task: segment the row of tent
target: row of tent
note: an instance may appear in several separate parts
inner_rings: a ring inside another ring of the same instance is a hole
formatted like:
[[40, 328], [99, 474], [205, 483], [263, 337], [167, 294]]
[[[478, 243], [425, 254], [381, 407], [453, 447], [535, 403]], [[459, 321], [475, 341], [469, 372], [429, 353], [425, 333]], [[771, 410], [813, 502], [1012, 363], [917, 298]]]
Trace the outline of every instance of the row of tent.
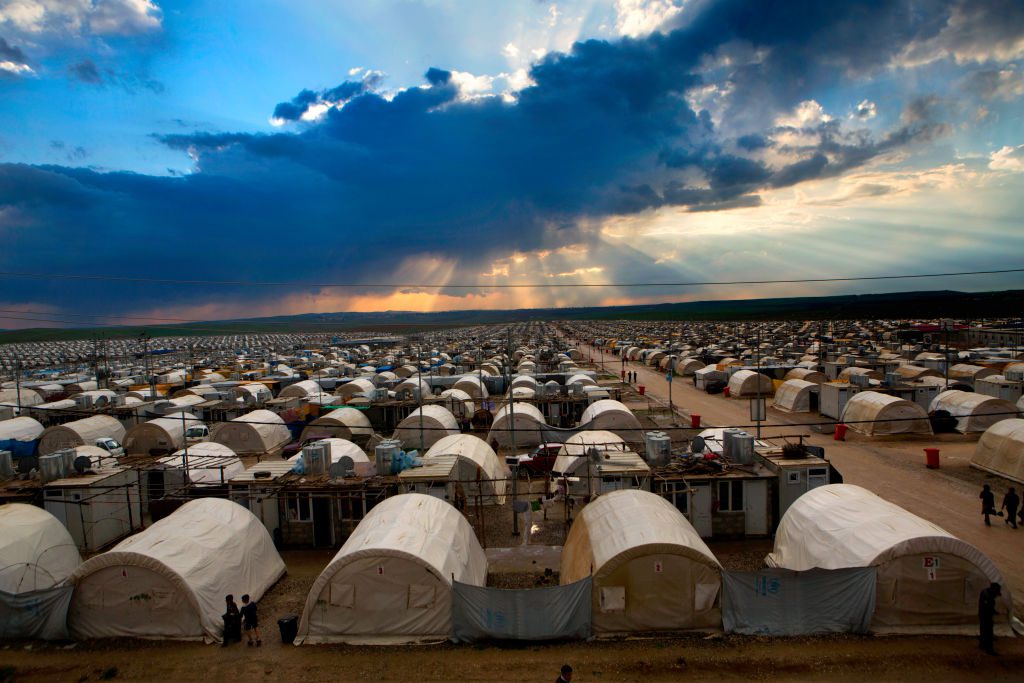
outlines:
[[[224, 594], [246, 592], [258, 600], [286, 571], [265, 527], [247, 510], [230, 501], [208, 498], [188, 502], [166, 518], [83, 563], [66, 531], [55, 518], [38, 508], [16, 504], [0, 507], [0, 558], [0, 604], [6, 636], [56, 638], [68, 632], [75, 638], [137, 637], [219, 641]], [[821, 596], [805, 595], [799, 607], [806, 614], [794, 632], [812, 632], [833, 617], [828, 611], [862, 604], [861, 629], [849, 624], [836, 630], [962, 629], [975, 623], [977, 593], [990, 583], [1003, 581], [997, 568], [983, 553], [938, 527], [861, 488], [849, 485], [830, 485], [807, 492], [784, 515], [767, 566], [798, 573], [813, 572]], [[298, 625], [298, 642], [401, 642], [448, 637], [453, 627], [454, 593], [458, 586], [484, 587], [487, 579], [487, 558], [466, 518], [452, 506], [432, 496], [405, 494], [387, 499], [372, 509], [312, 584]], [[733, 627], [757, 592], [732, 591], [720, 562], [681, 513], [668, 501], [647, 491], [623, 490], [601, 496], [581, 510], [561, 552], [561, 586], [590, 585], [589, 603], [582, 606], [592, 634], [614, 634]], [[868, 587], [852, 588], [846, 570], [870, 570]], [[1000, 611], [1008, 621], [1010, 597], [1006, 590]], [[773, 632], [770, 620], [756, 627], [753, 632]]]

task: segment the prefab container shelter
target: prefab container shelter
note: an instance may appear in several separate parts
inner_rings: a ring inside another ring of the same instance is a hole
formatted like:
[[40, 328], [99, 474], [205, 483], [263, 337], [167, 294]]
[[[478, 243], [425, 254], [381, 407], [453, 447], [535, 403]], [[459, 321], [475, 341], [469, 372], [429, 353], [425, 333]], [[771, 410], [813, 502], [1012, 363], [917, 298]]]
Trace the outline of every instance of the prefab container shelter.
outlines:
[[413, 411], [397, 425], [393, 437], [402, 441], [404, 448], [428, 448], [444, 437], [459, 433], [459, 425], [453, 414], [446, 407], [431, 404], [420, 407]]
[[852, 396], [846, 403], [840, 419], [852, 429], [870, 436], [914, 433], [932, 434], [932, 429], [925, 410], [920, 406], [907, 400], [873, 391], [862, 391]]
[[1006, 419], [993, 424], [982, 434], [976, 446], [974, 455], [970, 461], [971, 466], [997, 475], [1024, 485], [1024, 419]]
[[373, 428], [364, 411], [349, 407], [342, 407], [334, 410], [318, 418], [305, 427], [301, 435], [302, 441], [315, 435], [325, 435], [338, 438], [349, 439], [372, 436]]
[[85, 418], [47, 428], [40, 437], [39, 450], [40, 455], [49, 454], [61, 449], [70, 448], [81, 445], [94, 445], [99, 438], [111, 438], [121, 443], [125, 436], [125, 429], [117, 419], [108, 415], [95, 415]]
[[192, 414], [180, 412], [134, 425], [126, 433], [124, 443], [126, 454], [149, 454], [154, 452], [171, 453], [183, 447], [185, 443], [185, 433], [189, 427], [200, 426], [204, 424], [201, 420]]
[[206, 497], [186, 503], [169, 516], [82, 564], [69, 580], [76, 586], [67, 620], [72, 636], [82, 639], [114, 637], [221, 641], [223, 632], [224, 595], [249, 594], [256, 602], [287, 571], [266, 529], [247, 509], [228, 500]]
[[[805, 493], [786, 512], [777, 530], [774, 549], [765, 559], [768, 566], [800, 571], [816, 568], [833, 569], [873, 566], [877, 568], [876, 606], [871, 628], [881, 631], [911, 628], [957, 632], [964, 628], [976, 629], [979, 592], [993, 582], [1002, 583], [1002, 576], [991, 560], [975, 547], [953, 536], [943, 529], [858, 486], [837, 484], [817, 488]], [[997, 618], [1005, 624], [1009, 619], [1010, 594], [1005, 585]]]
[[[820, 384], [800, 379], [790, 379], [782, 382], [775, 394], [773, 406], [777, 409], [789, 412], [810, 412], [812, 409], [811, 404], [812, 394], [816, 399]], [[814, 400], [814, 407], [817, 407], [818, 400]]]
[[63, 585], [68, 576], [82, 563], [77, 547], [65, 527], [54, 517], [46, 511], [31, 505], [12, 503], [0, 506], [0, 639], [17, 638], [62, 639], [67, 637], [66, 617], [70, 596], [70, 588]]
[[[650, 468], [640, 455], [630, 449], [619, 435], [609, 431], [599, 430], [585, 430], [577, 433], [565, 441], [553, 464], [552, 473], [556, 476], [568, 476], [568, 492], [573, 495], [581, 496], [612, 492], [616, 490], [643, 487], [650, 472]], [[591, 459], [596, 453], [596, 460]]]
[[215, 425], [211, 433], [211, 441], [225, 445], [239, 455], [256, 455], [260, 456], [271, 453], [289, 442], [291, 435], [283, 419], [279, 415], [268, 410], [257, 410], [236, 418], [228, 422]]
[[444, 501], [422, 494], [405, 494], [386, 499], [373, 508], [314, 582], [309, 592], [299, 625], [297, 643], [378, 642], [396, 643], [448, 637], [451, 628], [452, 590], [453, 581], [478, 586], [486, 585], [487, 559], [470, 525], [461, 513]]
[[592, 598], [593, 630], [600, 635], [722, 627], [719, 600], [721, 584], [721, 565], [682, 513], [661, 496], [646, 491], [624, 490], [603, 496], [585, 506], [571, 527], [561, 555], [560, 584], [568, 584], [591, 576], [593, 581]]
[[546, 424], [543, 413], [534, 405], [527, 403], [517, 402], [512, 405], [502, 406], [498, 411], [491, 426], [487, 439], [487, 443], [497, 442], [501, 447], [511, 447], [514, 441], [517, 448], [537, 445], [543, 442]]
[[983, 432], [997, 422], [1018, 417], [1018, 411], [1013, 403], [987, 395], [956, 390], [949, 390], [939, 394], [931, 401], [930, 412], [945, 410], [957, 421], [956, 430], [961, 433], [974, 432]]
[[619, 401], [608, 399], [602, 399], [590, 404], [582, 414], [579, 423], [580, 430], [605, 430], [615, 433], [628, 443], [639, 443], [643, 441], [643, 429], [638, 419], [629, 408]]
[[738, 370], [731, 375], [728, 384], [730, 398], [752, 398], [757, 396], [766, 397], [770, 396], [774, 393], [773, 384], [771, 378], [763, 374], [750, 370]]

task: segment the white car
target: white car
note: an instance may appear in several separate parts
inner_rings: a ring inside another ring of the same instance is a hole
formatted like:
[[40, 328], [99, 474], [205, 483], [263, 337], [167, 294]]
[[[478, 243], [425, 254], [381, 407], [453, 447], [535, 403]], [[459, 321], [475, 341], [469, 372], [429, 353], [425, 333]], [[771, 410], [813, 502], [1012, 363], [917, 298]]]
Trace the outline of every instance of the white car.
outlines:
[[96, 446], [107, 451], [114, 457], [123, 457], [125, 453], [123, 446], [116, 440], [112, 438], [100, 438], [95, 441]]

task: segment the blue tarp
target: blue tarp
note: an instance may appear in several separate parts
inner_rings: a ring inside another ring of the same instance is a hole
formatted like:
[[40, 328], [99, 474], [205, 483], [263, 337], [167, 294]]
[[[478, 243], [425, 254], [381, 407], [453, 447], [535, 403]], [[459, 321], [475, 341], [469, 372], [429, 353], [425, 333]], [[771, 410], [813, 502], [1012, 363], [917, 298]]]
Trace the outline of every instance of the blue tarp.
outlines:
[[453, 642], [477, 642], [487, 640], [514, 640], [533, 641], [583, 639], [590, 638], [592, 624], [591, 601], [592, 579], [588, 577], [572, 584], [534, 589], [501, 589], [476, 586], [455, 582], [453, 586], [452, 631], [451, 638]]
[[10, 451], [13, 458], [26, 457], [30, 457], [35, 456], [38, 448], [39, 440], [23, 441], [11, 439], [0, 440], [0, 450]]

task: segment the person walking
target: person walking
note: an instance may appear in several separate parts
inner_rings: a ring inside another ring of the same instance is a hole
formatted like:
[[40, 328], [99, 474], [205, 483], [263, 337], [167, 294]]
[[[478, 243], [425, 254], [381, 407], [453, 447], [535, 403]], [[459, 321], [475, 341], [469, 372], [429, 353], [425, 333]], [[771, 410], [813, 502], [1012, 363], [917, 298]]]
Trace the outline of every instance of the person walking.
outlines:
[[979, 597], [979, 647], [988, 654], [993, 655], [997, 654], [994, 649], [994, 617], [996, 613], [996, 601], [1001, 594], [1001, 586], [997, 583], [993, 583], [988, 587], [982, 590]]
[[564, 664], [560, 670], [560, 674], [555, 683], [571, 683], [573, 676], [573, 668], [568, 664]]
[[994, 505], [995, 501], [995, 497], [988, 484], [985, 484], [979, 497], [982, 502], [982, 513], [984, 517], [984, 524], [991, 527], [989, 516], [996, 513]]
[[223, 616], [224, 629], [222, 643], [223, 648], [227, 646], [233, 641], [241, 642], [241, 632], [240, 613], [237, 605], [234, 600], [233, 595], [230, 594], [225, 597], [226, 603], [226, 610]]
[[242, 595], [242, 606], [240, 611], [242, 619], [242, 625], [247, 637], [247, 645], [261, 647], [261, 640], [258, 622], [257, 606], [255, 602], [251, 602], [248, 594]]
[[1006, 511], [1005, 523], [1011, 525], [1012, 528], [1016, 529], [1017, 525], [1016, 521], [1017, 517], [1017, 511], [1020, 504], [1020, 498], [1016, 492], [1014, 487], [1010, 487], [1008, 491], [1005, 495], [1002, 502], [1002, 510]]

